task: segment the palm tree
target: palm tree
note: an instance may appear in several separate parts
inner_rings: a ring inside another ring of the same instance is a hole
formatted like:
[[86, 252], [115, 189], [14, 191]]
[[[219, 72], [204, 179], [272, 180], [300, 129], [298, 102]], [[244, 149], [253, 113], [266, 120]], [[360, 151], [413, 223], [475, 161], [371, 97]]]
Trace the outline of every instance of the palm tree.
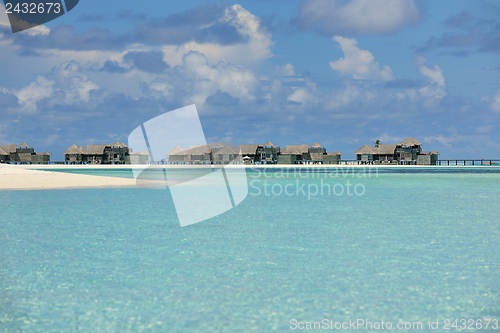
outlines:
[[375, 142], [373, 142], [375, 145], [375, 147], [379, 147], [379, 146], [381, 143], [381, 141], [377, 139]]

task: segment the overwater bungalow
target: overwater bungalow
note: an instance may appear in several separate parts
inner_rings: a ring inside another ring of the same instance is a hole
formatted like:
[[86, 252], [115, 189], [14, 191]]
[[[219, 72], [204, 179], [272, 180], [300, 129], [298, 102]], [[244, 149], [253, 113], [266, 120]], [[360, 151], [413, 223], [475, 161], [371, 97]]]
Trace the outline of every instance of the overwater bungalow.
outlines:
[[259, 158], [257, 152], [259, 148], [263, 147], [263, 145], [261, 144], [242, 144], [241, 146], [240, 144], [240, 149], [243, 159], [245, 162], [245, 164], [255, 164], [255, 162], [260, 160], [260, 156]]
[[241, 153], [240, 148], [233, 148], [226, 144], [225, 146], [216, 150], [212, 150], [212, 160], [214, 164], [227, 164], [234, 161], [236, 163], [238, 163], [238, 158], [240, 154]]
[[186, 149], [181, 148], [178, 146], [174, 147], [171, 151], [167, 153], [169, 163], [180, 164], [212, 164], [212, 145], [202, 145], [200, 146], [192, 146]]
[[273, 144], [273, 143], [269, 141], [263, 145], [259, 145], [257, 148], [256, 153], [256, 161], [257, 161], [261, 164], [276, 164], [280, 153], [280, 148]]
[[294, 164], [303, 163], [303, 161], [308, 160], [308, 156], [309, 148], [307, 144], [300, 145], [287, 145], [286, 148], [282, 148], [280, 152], [277, 163], [280, 164]]
[[4, 145], [0, 145], [0, 163], [23, 164], [48, 164], [50, 161], [50, 156], [52, 156], [48, 151], [44, 153], [36, 153], [33, 147], [29, 146], [24, 142], [19, 145], [14, 144]]
[[124, 143], [116, 142], [112, 144], [97, 144], [87, 145], [87, 147], [73, 145], [63, 152], [62, 155], [65, 155], [65, 164], [125, 164], [129, 155], [129, 147]]
[[388, 144], [379, 144], [374, 147], [365, 144], [354, 153], [358, 161], [377, 164], [406, 164], [429, 165], [436, 165], [439, 153], [434, 150], [431, 152], [422, 152], [422, 144], [414, 138], [407, 138], [400, 143]]

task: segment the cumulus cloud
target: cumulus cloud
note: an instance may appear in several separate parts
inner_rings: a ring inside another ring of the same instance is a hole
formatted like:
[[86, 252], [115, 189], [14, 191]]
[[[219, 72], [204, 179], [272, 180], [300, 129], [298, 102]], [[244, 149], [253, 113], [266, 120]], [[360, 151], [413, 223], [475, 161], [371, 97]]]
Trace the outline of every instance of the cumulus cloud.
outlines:
[[37, 76], [37, 78], [27, 86], [13, 93], [19, 98], [19, 103], [22, 107], [22, 110], [28, 112], [35, 112], [37, 108], [36, 103], [39, 101], [52, 96], [53, 95], [55, 82], [54, 80], [49, 80], [42, 76]]
[[89, 102], [90, 91], [99, 89], [98, 85], [91, 81], [88, 75], [84, 73], [79, 64], [74, 61], [61, 64], [59, 67], [55, 68], [45, 77], [40, 75], [32, 82], [26, 86], [12, 93], [17, 96], [22, 111], [29, 113], [33, 113], [37, 111], [37, 103], [49, 99], [53, 98], [52, 103], [58, 104], [71, 105]]
[[220, 24], [231, 25], [238, 33], [244, 42], [233, 44], [214, 43], [208, 40], [204, 42], [192, 41], [179, 46], [170, 46], [162, 48], [166, 54], [168, 62], [172, 64], [180, 64], [183, 56], [191, 51], [197, 51], [204, 54], [212, 65], [220, 61], [242, 64], [240, 63], [249, 64], [269, 58], [273, 55], [271, 49], [274, 45], [272, 38], [272, 34], [266, 28], [259, 17], [252, 14], [240, 5], [234, 5], [224, 9], [223, 15], [219, 20]]
[[293, 22], [303, 29], [317, 31], [326, 35], [349, 35], [372, 34], [384, 34], [396, 32], [404, 26], [416, 24], [422, 20], [422, 14], [414, 0], [353, 0], [349, 1], [327, 0], [302, 0], [297, 8], [298, 14]]
[[76, 61], [70, 61], [70, 62], [61, 64], [61, 66], [53, 69], [49, 75], [55, 79], [58, 83], [60, 91], [64, 92], [64, 102], [68, 105], [78, 104], [82, 102], [89, 102], [90, 91], [99, 89], [100, 87], [94, 82], [90, 78]]
[[[203, 105], [208, 97], [213, 95], [220, 91], [221, 94], [225, 93], [244, 102], [254, 101], [256, 97], [256, 93], [260, 85], [260, 82], [253, 72], [240, 65], [236, 65], [220, 62], [216, 65], [210, 65], [206, 56], [198, 52], [193, 51], [184, 56], [182, 65], [172, 68], [166, 77], [156, 79], [151, 84], [144, 86], [144, 90], [157, 96], [158, 92], [162, 96], [169, 98], [176, 96], [183, 96], [182, 104], [194, 104]], [[176, 94], [177, 89], [181, 89], [183, 93]]]
[[338, 42], [344, 53], [344, 57], [336, 61], [330, 62], [329, 64], [331, 68], [340, 72], [345, 75], [351, 75], [354, 79], [377, 80], [387, 81], [392, 80], [392, 70], [388, 65], [384, 65], [381, 69], [378, 62], [375, 61], [372, 53], [366, 50], [362, 50], [357, 47], [357, 42], [355, 39], [337, 36], [332, 39]]
[[175, 45], [187, 43], [193, 41], [200, 44], [209, 43], [228, 45], [242, 43], [247, 36], [241, 35], [236, 27], [231, 20], [226, 20], [226, 14], [224, 8], [216, 4], [206, 4], [208, 5], [198, 6], [180, 13], [172, 15], [160, 21], [151, 21], [138, 24], [134, 33], [134, 39], [143, 43], [161, 45], [165, 45], [170, 44]]
[[[204, 54], [212, 65], [220, 61], [250, 64], [258, 62], [273, 56], [271, 50], [273, 46], [272, 35], [260, 17], [252, 14], [240, 5], [235, 5], [228, 7], [215, 4], [201, 5], [160, 21], [150, 20], [138, 24], [128, 33], [117, 34], [105, 29], [93, 28], [79, 32], [73, 26], [62, 23], [51, 30], [45, 30], [41, 33], [30, 33], [11, 35], [4, 34], [3, 39], [15, 46], [33, 50], [29, 53], [24, 51], [25, 56], [45, 53], [71, 55], [74, 60], [83, 61], [81, 57], [82, 51], [104, 54], [109, 61], [109, 53], [125, 53], [129, 51], [149, 51], [152, 47], [165, 53], [164, 60], [169, 64], [173, 66], [182, 64], [183, 56], [191, 51], [197, 51]], [[7, 29], [8, 21], [4, 27], [0, 21], [0, 32]], [[111, 58], [114, 62], [120, 59]], [[92, 54], [86, 54], [87, 59]]]
[[306, 87], [292, 87], [292, 93], [287, 96], [287, 101], [296, 103], [304, 106], [313, 105], [317, 105], [320, 99], [319, 94], [316, 89], [316, 85], [311, 81], [305, 79]]
[[419, 73], [427, 79], [427, 84], [418, 90], [421, 95], [426, 99], [425, 105], [428, 107], [434, 106], [438, 103], [447, 95], [446, 86], [446, 82], [445, 78], [443, 74], [443, 70], [437, 64], [432, 68], [425, 66], [426, 58], [422, 56], [416, 55], [414, 61], [414, 62], [418, 67]]

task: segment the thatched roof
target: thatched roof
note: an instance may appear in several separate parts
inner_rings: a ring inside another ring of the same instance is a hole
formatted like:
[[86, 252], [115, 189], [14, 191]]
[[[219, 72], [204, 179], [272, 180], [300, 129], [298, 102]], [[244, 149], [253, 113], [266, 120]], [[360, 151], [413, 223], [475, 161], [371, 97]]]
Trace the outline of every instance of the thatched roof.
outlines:
[[66, 150], [62, 153], [62, 155], [71, 154], [83, 154], [83, 153], [82, 149], [78, 147], [74, 144], [71, 146]]
[[212, 147], [215, 148], [221, 148], [224, 146], [219, 142], [218, 142]]
[[43, 153], [36, 153], [36, 155], [46, 155], [51, 156], [53, 155], [49, 152], [47, 151]]
[[273, 144], [273, 143], [269, 141], [262, 146], [267, 147], [275, 147], [277, 146]]
[[17, 145], [15, 144], [10, 144], [8, 145], [0, 145], [0, 149], [1, 147], [3, 150], [9, 154], [11, 153], [15, 153], [16, 151]]
[[286, 146], [288, 147], [281, 149], [281, 154], [294, 154], [298, 155], [308, 153], [308, 146], [307, 144], [303, 144], [301, 145], [288, 145]]
[[310, 147], [313, 148], [321, 148], [322, 146], [316, 142], [317, 143], [315, 143]]
[[17, 147], [22, 148], [30, 148], [30, 146], [29, 146], [24, 142], [23, 142]]
[[203, 145], [201, 146], [192, 146], [193, 148], [186, 149], [181, 152], [180, 152], [175, 155], [200, 155], [207, 154], [211, 153], [211, 145]]
[[362, 154], [374, 154], [374, 147], [372, 147], [368, 145], [365, 144], [354, 153], [355, 154], [357, 155]]
[[409, 147], [414, 146], [418, 146], [422, 145], [419, 141], [414, 138], [407, 138], [401, 142], [401, 145], [404, 146]]
[[233, 155], [241, 153], [239, 148], [233, 148], [228, 145], [227, 145], [225, 146], [213, 154], [216, 155], [225, 155], [223, 154], [229, 155]]
[[110, 146], [115, 147], [121, 147], [121, 143], [120, 143], [117, 141], [116, 141]]
[[10, 154], [8, 153], [0, 147], [0, 156], [5, 156]]
[[129, 147], [123, 142], [121, 142], [120, 146], [121, 144], [121, 147], [125, 148]]
[[139, 152], [129, 152], [129, 155], [151, 155], [147, 152], [141, 151]]
[[[397, 144], [379, 144], [378, 151], [377, 153], [381, 155], [392, 155], [396, 152], [395, 151]], [[376, 148], [373, 148], [371, 149], [375, 151]]]
[[430, 152], [421, 152], [420, 155], [441, 155], [436, 151], [434, 150]]
[[105, 147], [108, 147], [112, 145], [106, 144], [101, 144], [99, 145], [87, 145], [87, 148], [82, 149], [85, 154], [90, 155], [102, 155], [104, 152]]
[[188, 149], [182, 148], [181, 147], [177, 145], [178, 146], [176, 146], [171, 150], [167, 153], [165, 154], [168, 155], [174, 155], [178, 154], [183, 151]]
[[330, 152], [326, 154], [328, 155], [343, 155], [339, 152], [341, 151], [336, 151], [338, 152]]
[[242, 144], [241, 146], [240, 144], [241, 153], [244, 155], [255, 155], [256, 153], [256, 151], [259, 146], [264, 146], [261, 144]]

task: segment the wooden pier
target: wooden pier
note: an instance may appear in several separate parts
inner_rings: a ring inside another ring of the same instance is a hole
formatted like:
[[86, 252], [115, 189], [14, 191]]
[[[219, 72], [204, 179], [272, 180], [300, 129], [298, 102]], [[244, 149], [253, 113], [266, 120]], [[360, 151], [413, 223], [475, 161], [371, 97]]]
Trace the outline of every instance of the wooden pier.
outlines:
[[472, 166], [477, 165], [500, 165], [500, 159], [453, 159], [451, 160], [439, 160], [437, 161], [437, 165], [472, 165]]

